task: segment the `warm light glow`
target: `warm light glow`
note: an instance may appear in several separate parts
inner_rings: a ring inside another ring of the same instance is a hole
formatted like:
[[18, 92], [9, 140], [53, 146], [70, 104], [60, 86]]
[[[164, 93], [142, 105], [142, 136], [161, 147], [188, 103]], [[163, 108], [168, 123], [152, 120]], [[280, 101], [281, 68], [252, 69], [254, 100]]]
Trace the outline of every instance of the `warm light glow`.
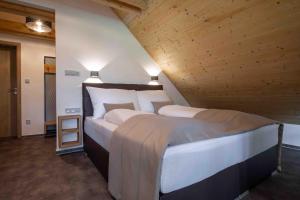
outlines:
[[27, 28], [28, 28], [34, 31], [41, 33], [46, 32], [44, 33], [48, 32], [51, 32], [52, 30], [52, 23], [48, 21], [44, 21], [40, 19], [36, 19], [32, 17], [26, 17], [26, 24]]
[[94, 78], [90, 77], [88, 78], [83, 82], [88, 83], [104, 83], [98, 78]]
[[99, 66], [89, 66], [85, 68], [89, 71], [101, 71], [102, 68], [103, 70], [103, 67]]
[[151, 81], [147, 84], [150, 85], [159, 85], [159, 82], [157, 81]]
[[161, 71], [162, 70], [157, 67], [147, 67], [145, 68], [147, 72], [150, 76], [158, 76], [160, 73]]
[[39, 20], [37, 21], [36, 22], [37, 27], [38, 26], [42, 26], [44, 24]]
[[43, 30], [42, 27], [39, 26], [35, 28], [35, 31], [40, 32], [40, 33], [44, 31]]
[[83, 66], [89, 71], [100, 71], [110, 62], [105, 62], [105, 61], [98, 58], [96, 57], [98, 56], [89, 56], [91, 57], [82, 58], [78, 58], [78, 60], [82, 65]]

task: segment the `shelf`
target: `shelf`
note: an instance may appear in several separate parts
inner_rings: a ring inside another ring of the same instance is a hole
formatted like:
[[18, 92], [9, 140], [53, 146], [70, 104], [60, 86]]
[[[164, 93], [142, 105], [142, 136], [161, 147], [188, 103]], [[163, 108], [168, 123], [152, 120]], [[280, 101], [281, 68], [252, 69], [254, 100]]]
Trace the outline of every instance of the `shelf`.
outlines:
[[59, 118], [61, 118], [63, 120], [75, 119], [79, 119], [82, 117], [79, 115], [66, 115], [64, 116], [59, 116]]
[[79, 129], [77, 128], [71, 128], [69, 129], [63, 129], [61, 130], [63, 134], [64, 133], [75, 133], [79, 132]]
[[[59, 148], [65, 148], [74, 147], [78, 146], [82, 144], [82, 133], [81, 116], [79, 115], [67, 115], [65, 116], [58, 116], [58, 138]], [[75, 123], [78, 125], [73, 125], [70, 127], [77, 127], [75, 128], [63, 128], [64, 122], [68, 121], [69, 120], [74, 120], [74, 124]], [[67, 135], [68, 134], [73, 134], [71, 133], [76, 134], [77, 139], [66, 142], [63, 141]]]
[[56, 120], [50, 120], [52, 121], [47, 121], [45, 122], [45, 126], [57, 125], [56, 124]]
[[71, 147], [75, 146], [80, 145], [80, 142], [78, 141], [71, 141], [69, 142], [64, 142], [62, 143], [62, 147]]

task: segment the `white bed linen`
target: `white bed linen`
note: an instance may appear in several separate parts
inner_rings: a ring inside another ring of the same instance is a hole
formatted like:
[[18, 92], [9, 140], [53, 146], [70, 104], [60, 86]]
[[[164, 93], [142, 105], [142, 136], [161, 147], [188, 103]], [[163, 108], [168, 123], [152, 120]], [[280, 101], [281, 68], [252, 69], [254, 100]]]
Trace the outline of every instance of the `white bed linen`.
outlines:
[[175, 117], [181, 117], [192, 118], [198, 113], [202, 111], [206, 110], [208, 109], [202, 108], [198, 108], [185, 106], [177, 105], [168, 105], [159, 109], [158, 113], [161, 115]]
[[137, 94], [139, 105], [142, 111], [154, 113], [154, 108], [152, 102], [160, 102], [171, 101], [171, 100], [168, 96], [164, 90], [145, 90], [143, 91], [137, 91]]
[[103, 116], [106, 112], [103, 104], [105, 103], [114, 104], [133, 103], [135, 108], [135, 110], [140, 110], [137, 95], [135, 90], [114, 89], [110, 89], [91, 87], [87, 87], [88, 92], [90, 96], [93, 108], [93, 112], [94, 118], [103, 118]]
[[[161, 193], [167, 193], [186, 187], [203, 180], [231, 166], [246, 160], [276, 145], [278, 140], [277, 131], [279, 125], [269, 125], [253, 131], [250, 131], [244, 134], [207, 140], [191, 143], [168, 147], [163, 158], [161, 177]], [[118, 127], [102, 119], [95, 119], [88, 117], [85, 121], [85, 132], [99, 144], [109, 151], [109, 145], [112, 132]]]
[[110, 144], [110, 140], [112, 135], [112, 133], [118, 126], [114, 124], [109, 122], [104, 119], [98, 118], [100, 119], [95, 119], [92, 117], [86, 117], [85, 122], [85, 127], [84, 125], [85, 133], [88, 135], [96, 142], [100, 145], [106, 150], [109, 151]]
[[153, 114], [153, 113], [146, 112], [142, 111], [131, 110], [127, 109], [115, 109], [108, 112], [104, 115], [104, 119], [107, 121], [116, 125], [119, 125], [123, 123], [130, 118], [136, 116], [136, 115]]

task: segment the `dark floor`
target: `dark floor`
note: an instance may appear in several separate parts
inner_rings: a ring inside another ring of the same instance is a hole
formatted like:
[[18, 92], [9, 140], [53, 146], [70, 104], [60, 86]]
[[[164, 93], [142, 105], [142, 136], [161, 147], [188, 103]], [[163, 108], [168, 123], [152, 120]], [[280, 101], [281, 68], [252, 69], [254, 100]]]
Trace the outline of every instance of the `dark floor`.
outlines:
[[76, 153], [58, 157], [55, 153], [55, 138], [46, 138], [38, 136], [36, 137], [28, 137], [21, 139], [8, 140], [4, 141], [0, 141], [0, 200], [95, 200], [111, 200], [106, 188], [106, 183], [102, 177], [89, 159], [84, 153]]
[[[13, 139], [0, 141], [0, 200], [91, 200], [95, 199], [100, 200], [111, 200], [107, 190], [106, 183], [88, 158], [82, 153], [76, 153], [58, 157], [55, 153], [55, 138], [46, 138], [38, 137], [28, 137], [21, 139]], [[243, 200], [296, 200], [300, 199], [300, 151], [284, 149], [283, 154], [283, 173], [273, 176], [251, 191]]]

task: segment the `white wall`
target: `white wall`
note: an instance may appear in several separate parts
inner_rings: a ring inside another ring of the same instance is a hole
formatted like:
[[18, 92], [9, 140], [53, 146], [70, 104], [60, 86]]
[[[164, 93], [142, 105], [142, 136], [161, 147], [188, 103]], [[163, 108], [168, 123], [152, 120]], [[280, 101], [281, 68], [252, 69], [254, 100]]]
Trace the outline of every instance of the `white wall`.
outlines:
[[[89, 70], [93, 68], [99, 70], [103, 82], [126, 83], [143, 83], [147, 84], [150, 80], [150, 76], [146, 73], [145, 69], [156, 69], [157, 66], [124, 25], [115, 15], [110, 9], [103, 7], [99, 8], [100, 13], [95, 14], [74, 8], [60, 6], [56, 8], [56, 36], [57, 58], [57, 113], [60, 115], [65, 114], [65, 107], [81, 107], [81, 83], [89, 77]], [[186, 104], [186, 102], [173, 86], [165, 80], [160, 81], [168, 84], [166, 86], [167, 91], [177, 103]], [[64, 76], [64, 69], [73, 69], [80, 72], [81, 76], [76, 78]]]
[[284, 127], [283, 144], [286, 144], [300, 147], [300, 125], [289, 124], [285, 124]]
[[[22, 0], [22, 1], [48, 7], [56, 10], [57, 64], [58, 71], [57, 94], [57, 114], [63, 114], [66, 107], [81, 107], [81, 84], [89, 75], [88, 68], [96, 66], [104, 67], [100, 72], [103, 82], [141, 83], [148, 83], [149, 77], [145, 70], [150, 71], [157, 71], [158, 67], [136, 40], [126, 27], [114, 14], [111, 10], [95, 4], [92, 6], [87, 5], [84, 0], [70, 1], [72, 0], [55, 0], [51, 1], [43, 0]], [[299, 125], [292, 125], [286, 124], [284, 132], [283, 143], [298, 146], [300, 146]], [[164, 86], [168, 92], [177, 103], [183, 104], [187, 103], [162, 72], [160, 75], [160, 81]], [[62, 72], [66, 69], [73, 69], [81, 72], [81, 76], [76, 78], [65, 77]], [[59, 4], [54, 3], [59, 1]], [[62, 6], [64, 4], [68, 6]]]
[[[147, 84], [150, 80], [150, 74], [157, 75], [160, 70], [157, 64], [151, 58], [119, 18], [109, 8], [96, 4], [89, 4], [83, 0], [72, 1], [70, 0], [51, 1], [43, 0], [21, 0], [29, 3], [33, 3], [50, 8], [55, 9], [56, 27], [56, 51], [57, 81], [57, 115], [65, 115], [65, 108], [82, 108], [81, 84], [89, 77], [89, 70], [100, 70], [101, 81], [115, 83], [132, 83]], [[160, 82], [164, 85], [165, 89], [174, 101], [179, 104], [188, 105], [187, 102], [162, 72], [160, 74]], [[80, 77], [67, 77], [63, 74], [65, 69], [75, 70], [80, 72]]]
[[[42, 40], [24, 38], [22, 37], [13, 36], [6, 34], [0, 34], [0, 40], [15, 42], [21, 43], [21, 84], [22, 122], [22, 136], [28, 135], [43, 134], [44, 132], [44, 56], [55, 56], [55, 46], [53, 42], [41, 41]], [[30, 84], [25, 84], [25, 79], [30, 79]], [[31, 120], [31, 125], [26, 125], [26, 120]]]

